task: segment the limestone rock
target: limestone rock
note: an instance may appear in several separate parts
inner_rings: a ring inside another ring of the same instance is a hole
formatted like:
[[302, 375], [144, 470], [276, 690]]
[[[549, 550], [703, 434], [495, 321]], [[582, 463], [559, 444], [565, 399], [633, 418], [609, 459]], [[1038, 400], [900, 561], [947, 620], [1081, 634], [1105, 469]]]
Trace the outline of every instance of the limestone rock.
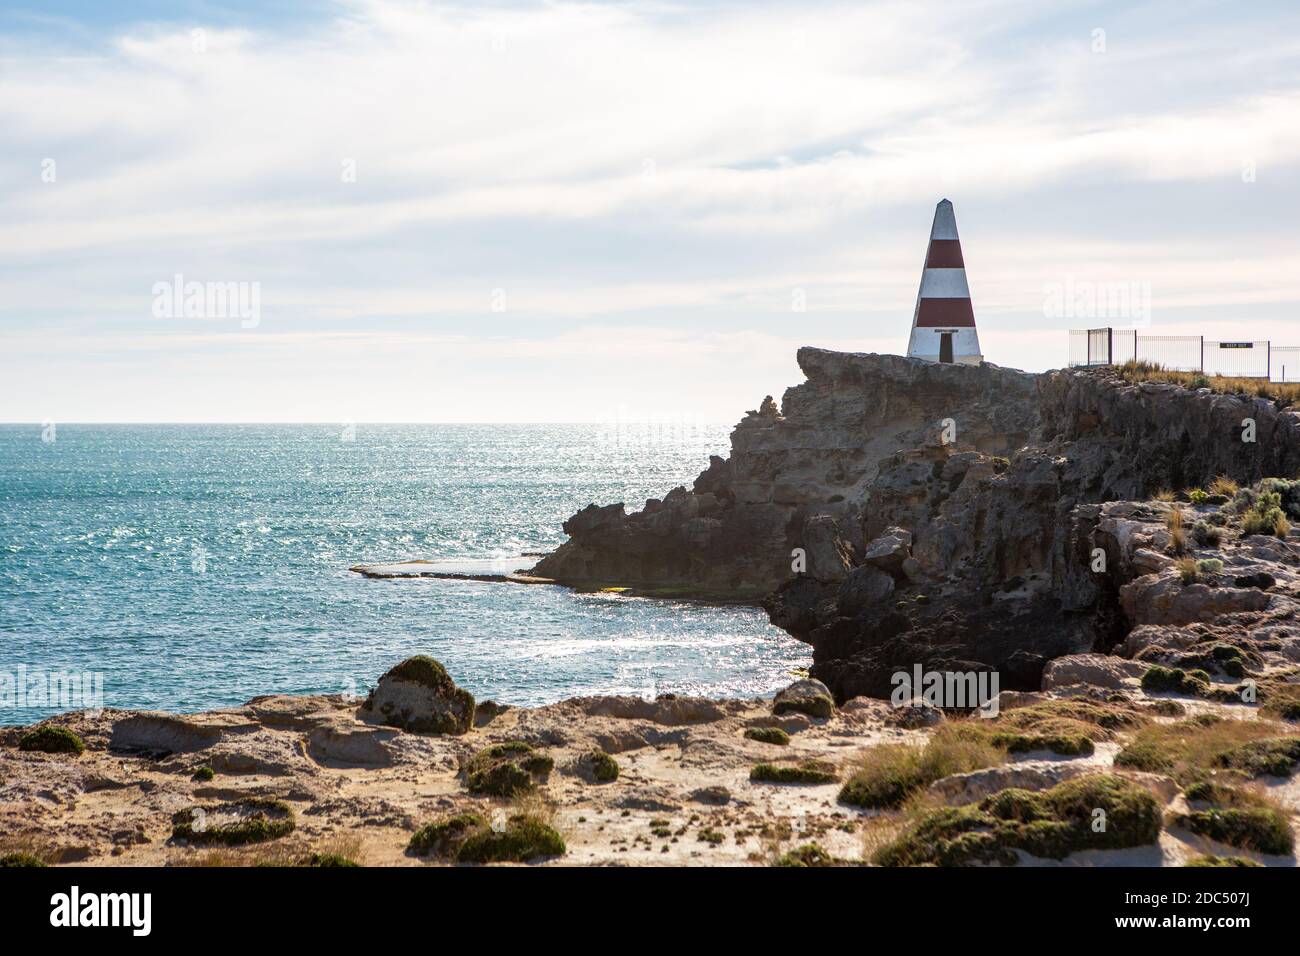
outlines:
[[1079, 654], [1058, 658], [1048, 663], [1043, 674], [1043, 690], [1050, 690], [1074, 684], [1081, 684], [1110, 689], [1121, 689], [1140, 677], [1147, 668], [1143, 665], [1116, 656], [1097, 654]]
[[867, 545], [863, 557], [863, 563], [891, 573], [902, 572], [904, 563], [911, 557], [912, 534], [904, 528], [891, 527]]
[[1014, 788], [1035, 791], [1045, 790], [1085, 772], [1087, 768], [1074, 761], [1035, 761], [993, 767], [943, 778], [930, 785], [929, 793], [952, 807], [976, 802], [1005, 789]]
[[423, 655], [407, 659], [384, 674], [363, 704], [361, 710], [381, 723], [413, 732], [439, 734], [464, 734], [473, 726], [475, 709], [474, 697], [456, 685], [439, 662]]
[[773, 715], [780, 715], [790, 712], [796, 712], [817, 718], [830, 718], [834, 712], [834, 701], [828, 688], [820, 681], [813, 679], [804, 679], [791, 684], [776, 695], [773, 702]]

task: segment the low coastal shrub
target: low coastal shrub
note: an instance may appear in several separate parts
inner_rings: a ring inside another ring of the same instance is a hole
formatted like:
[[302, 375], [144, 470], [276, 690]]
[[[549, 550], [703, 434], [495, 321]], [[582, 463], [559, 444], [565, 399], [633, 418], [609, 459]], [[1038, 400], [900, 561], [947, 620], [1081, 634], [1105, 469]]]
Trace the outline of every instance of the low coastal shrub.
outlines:
[[1259, 867], [1263, 865], [1247, 858], [1232, 856], [1227, 857], [1208, 854], [1203, 854], [1190, 859], [1183, 865], [1187, 867], [1220, 867], [1224, 868], [1241, 867]]
[[[1202, 715], [1168, 724], [1155, 724], [1139, 729], [1115, 758], [1116, 767], [1168, 774], [1185, 787], [1226, 771], [1241, 781], [1251, 775], [1247, 769], [1286, 759], [1286, 754], [1270, 753], [1270, 748], [1242, 748], [1255, 742], [1276, 739], [1285, 733], [1285, 726], [1266, 719], [1248, 720], [1229, 720], [1210, 715]], [[1289, 737], [1287, 741], [1300, 741], [1300, 737]]]
[[754, 766], [750, 773], [750, 780], [754, 782], [765, 782], [787, 784], [819, 784], [832, 783], [838, 781], [838, 775], [833, 765], [822, 761], [804, 761], [797, 764], [781, 764], [761, 763]]
[[924, 746], [901, 744], [881, 744], [866, 750], [838, 796], [839, 801], [850, 805], [869, 808], [898, 808], [913, 794], [937, 780], [954, 774], [969, 772], [1002, 763], [1006, 756], [1005, 751], [980, 737], [961, 732], [955, 723], [939, 727]]
[[1189, 556], [1184, 556], [1177, 562], [1176, 566], [1181, 580], [1184, 585], [1192, 584], [1197, 582], [1199, 578], [1199, 572], [1197, 560]]
[[26, 868], [45, 867], [49, 864], [30, 854], [16, 852], [0, 855], [0, 868]]
[[1198, 559], [1196, 563], [1196, 571], [1202, 575], [1215, 575], [1221, 573], [1224, 567], [1224, 562], [1220, 559], [1214, 558]]
[[1209, 674], [1202, 670], [1185, 671], [1180, 668], [1171, 668], [1153, 664], [1141, 677], [1141, 688], [1148, 693], [1171, 692], [1178, 692], [1196, 695], [1202, 694], [1209, 688], [1210, 680]]
[[300, 861], [299, 865], [305, 867], [339, 868], [360, 867], [359, 863], [349, 857], [335, 853], [314, 853]]
[[841, 791], [839, 799], [851, 805], [874, 808], [896, 808], [904, 804], [911, 795], [944, 777], [994, 766], [1005, 761], [1007, 754], [1045, 750], [1063, 756], [1091, 755], [1097, 742], [1112, 740], [1116, 731], [1144, 726], [1149, 720], [1139, 709], [1127, 703], [1084, 700], [1053, 700], [1005, 711], [996, 719], [975, 718], [946, 724], [938, 728], [923, 747], [895, 744], [880, 745], [867, 751]]
[[211, 781], [215, 776], [215, 772], [213, 768], [206, 765], [197, 767], [193, 772], [191, 779], [195, 781]]
[[[1015, 865], [1018, 861], [1017, 850], [1042, 858], [1059, 859], [1079, 850], [1124, 848], [1154, 843], [1158, 838], [1162, 822], [1158, 803], [1147, 790], [1133, 782], [1114, 775], [1100, 774], [1075, 778], [1038, 793], [1012, 788], [1001, 791], [970, 806], [937, 809], [924, 814], [907, 832], [875, 853], [872, 861], [883, 866], [954, 866], [984, 864]], [[1105, 813], [1106, 826], [1099, 831], [1094, 825], [1099, 810]]]
[[563, 855], [567, 849], [563, 838], [549, 820], [549, 816], [535, 797], [523, 799], [501, 827], [495, 828], [478, 812], [463, 812], [443, 817], [421, 827], [408, 842], [407, 852], [416, 856], [433, 856], [444, 860], [461, 863], [524, 862], [540, 857]]
[[776, 745], [784, 746], [790, 743], [790, 735], [778, 727], [750, 727], [745, 730], [744, 737], [751, 740]]
[[23, 751], [50, 753], [68, 753], [79, 755], [85, 751], [85, 744], [79, 736], [66, 728], [58, 726], [44, 725], [24, 733], [19, 740], [19, 749]]
[[533, 814], [515, 814], [508, 819], [503, 829], [497, 830], [488, 827], [476, 829], [466, 835], [455, 851], [454, 861], [462, 863], [527, 862], [536, 858], [562, 856], [567, 850], [563, 836], [549, 823]]
[[1209, 521], [1202, 520], [1197, 522], [1193, 525], [1192, 532], [1193, 539], [1199, 547], [1216, 548], [1222, 544], [1222, 530]]
[[1258, 495], [1253, 506], [1242, 515], [1242, 530], [1244, 535], [1270, 535], [1280, 538], [1286, 538], [1290, 531], [1290, 524], [1282, 508], [1280, 494], [1275, 491], [1265, 491]]
[[1210, 496], [1209, 492], [1200, 488], [1192, 488], [1185, 492], [1186, 496], [1191, 503], [1198, 506], [1204, 504]]
[[1175, 555], [1181, 555], [1187, 550], [1188, 542], [1188, 536], [1184, 511], [1179, 507], [1173, 507], [1166, 513], [1166, 526], [1170, 536], [1170, 548]]
[[444, 856], [451, 856], [462, 841], [469, 833], [488, 827], [488, 821], [481, 815], [472, 811], [457, 814], [426, 824], [416, 831], [408, 843], [407, 852], [419, 856], [433, 855]]
[[830, 867], [836, 865], [834, 858], [826, 851], [816, 843], [811, 843], [800, 846], [781, 855], [774, 861], [773, 866], [780, 867]]
[[523, 741], [509, 741], [488, 746], [475, 754], [465, 767], [466, 786], [471, 792], [502, 797], [510, 797], [531, 791], [539, 780], [544, 780], [555, 766], [552, 758]]
[[583, 761], [591, 778], [597, 783], [612, 782], [618, 778], [620, 770], [619, 766], [615, 758], [602, 750], [595, 749], [586, 754]]
[[703, 827], [697, 833], [697, 842], [705, 842], [715, 846], [724, 842], [725, 836], [721, 831], [708, 827]]
[[1229, 846], [1274, 855], [1290, 854], [1294, 847], [1294, 839], [1286, 815], [1274, 808], [1258, 807], [1233, 807], [1196, 810], [1185, 813], [1172, 815], [1168, 824]]
[[194, 845], [216, 844], [234, 846], [263, 842], [284, 836], [293, 831], [296, 825], [292, 809], [284, 801], [265, 799], [252, 799], [209, 807], [191, 807], [174, 813], [172, 837]]

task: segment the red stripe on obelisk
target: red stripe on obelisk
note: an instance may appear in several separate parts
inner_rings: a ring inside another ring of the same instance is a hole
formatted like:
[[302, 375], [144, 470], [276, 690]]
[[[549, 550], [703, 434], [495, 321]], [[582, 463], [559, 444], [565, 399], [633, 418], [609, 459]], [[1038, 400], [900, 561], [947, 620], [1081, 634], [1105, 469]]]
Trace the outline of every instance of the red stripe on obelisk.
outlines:
[[926, 268], [965, 268], [959, 239], [931, 239], [929, 246], [926, 263]]
[[970, 298], [927, 298], [920, 298], [916, 327], [976, 327]]

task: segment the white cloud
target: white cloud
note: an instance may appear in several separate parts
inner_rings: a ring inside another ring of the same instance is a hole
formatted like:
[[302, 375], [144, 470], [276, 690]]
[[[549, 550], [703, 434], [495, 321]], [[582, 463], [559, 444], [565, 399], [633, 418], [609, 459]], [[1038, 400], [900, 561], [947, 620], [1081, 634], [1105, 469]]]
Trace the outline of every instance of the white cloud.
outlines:
[[[1157, 321], [1186, 321], [1186, 310], [1219, 305], [1226, 323], [1244, 309], [1294, 306], [1300, 296], [1292, 268], [1300, 241], [1271, 211], [1295, 203], [1300, 141], [1292, 32], [1239, 17], [1170, 26], [1149, 9], [1108, 14], [1109, 52], [1094, 56], [1073, 5], [1050, 21], [1035, 3], [703, 6], [559, 4], [526, 8], [422, 5], [380, 1], [346, 4], [334, 18], [295, 28], [205, 29], [205, 52], [195, 52], [190, 24], [124, 28], [97, 50], [1, 46], [0, 123], [11, 146], [0, 159], [0, 201], [4, 206], [0, 372], [29, 373], [29, 387], [60, 389], [93, 411], [91, 384], [131, 354], [162, 354], [218, 393], [238, 369], [202, 349], [296, 355], [296, 389], [318, 399], [333, 387], [325, 374], [342, 348], [382, 394], [416, 386], [420, 372], [399, 353], [453, 355], [482, 369], [565, 366], [564, 388], [575, 397], [604, 373], [592, 367], [623, 347], [663, 362], [682, 397], [723, 411], [736, 403], [699, 383], [697, 362], [735, 348], [728, 388], [792, 367], [796, 338], [896, 350], [911, 312], [930, 205], [944, 192], [957, 199], [977, 309], [1003, 364], [1043, 366], [1060, 362], [1059, 324], [1041, 316], [1044, 285], [1067, 277], [1150, 283]], [[150, 284], [178, 272], [197, 279], [261, 282], [265, 327], [245, 337], [213, 325], [158, 327], [147, 322]], [[511, 316], [559, 324], [527, 334], [495, 325], [487, 303], [494, 287], [508, 290]], [[474, 416], [467, 384], [440, 404], [452, 418]], [[806, 291], [809, 313], [789, 319], [792, 289]], [[1214, 196], [1203, 218], [1188, 213], [1186, 197]], [[206, 415], [212, 401], [175, 396], [181, 407]], [[42, 183], [39, 161], [57, 161], [57, 182]], [[343, 161], [356, 160], [357, 182], [341, 181]], [[367, 331], [377, 317], [411, 326]], [[1241, 182], [1248, 162], [1259, 182]]]

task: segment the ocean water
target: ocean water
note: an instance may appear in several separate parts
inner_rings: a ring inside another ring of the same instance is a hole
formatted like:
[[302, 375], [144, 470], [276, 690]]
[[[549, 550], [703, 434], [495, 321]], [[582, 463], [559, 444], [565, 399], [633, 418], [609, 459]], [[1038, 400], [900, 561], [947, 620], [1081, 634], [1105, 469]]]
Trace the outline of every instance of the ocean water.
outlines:
[[[529, 567], [523, 552], [547, 550], [564, 541], [561, 521], [586, 504], [624, 500], [632, 507], [690, 480], [727, 444], [727, 428], [575, 425], [356, 425], [354, 432], [328, 425], [58, 425], [53, 432], [37, 426], [0, 425], [0, 723], [27, 723], [71, 706], [94, 705], [95, 680], [101, 681], [103, 706], [193, 711], [237, 704], [265, 693], [363, 693], [386, 668], [412, 653], [431, 653], [478, 698], [533, 705], [585, 693], [680, 693], [750, 697], [773, 692], [810, 661], [810, 649], [771, 625], [759, 610], [577, 593], [558, 587], [436, 580], [372, 580], [348, 571], [353, 564], [436, 558], [451, 566]], [[40, 697], [52, 673], [91, 675], [81, 696]]]

